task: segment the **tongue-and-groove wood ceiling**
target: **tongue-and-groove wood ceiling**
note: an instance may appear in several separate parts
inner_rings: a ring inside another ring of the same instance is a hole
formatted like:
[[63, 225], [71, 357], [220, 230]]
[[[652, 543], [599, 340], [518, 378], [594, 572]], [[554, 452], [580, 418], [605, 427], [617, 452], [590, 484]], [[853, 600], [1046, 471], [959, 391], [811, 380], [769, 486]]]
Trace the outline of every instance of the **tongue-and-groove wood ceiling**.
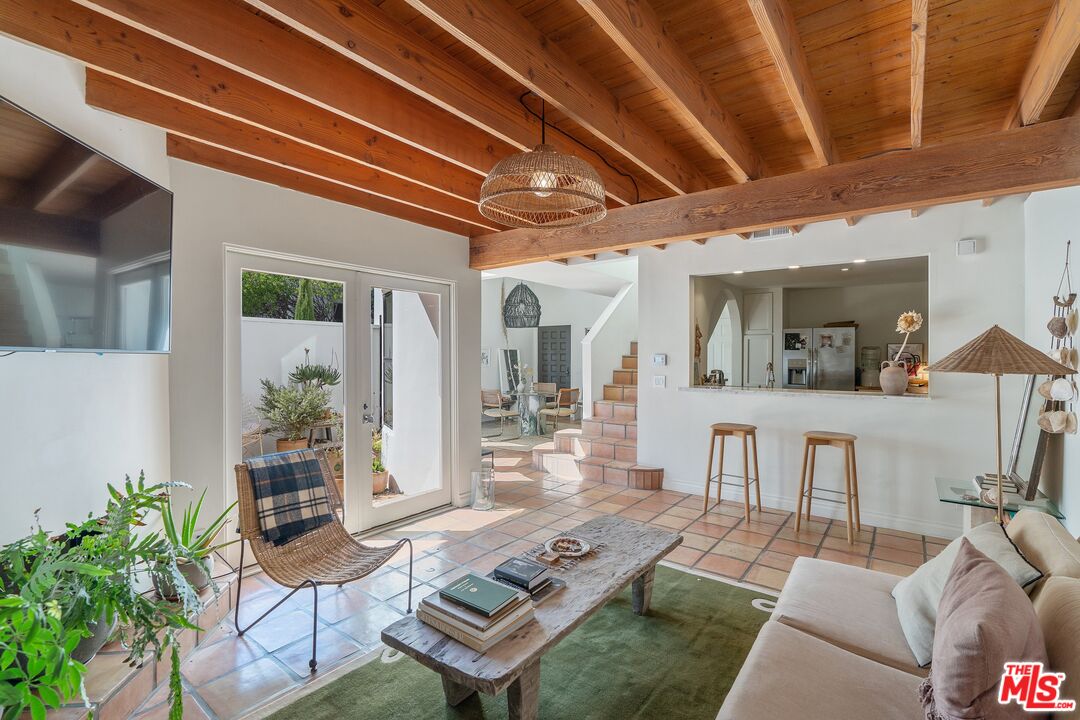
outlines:
[[[725, 225], [663, 235], [664, 214], [675, 220], [702, 198], [727, 198], [719, 188], [746, 183], [733, 197], [776, 204], [770, 193], [789, 191], [777, 178], [798, 172], [813, 186], [819, 177], [850, 189], [822, 188], [821, 208], [753, 216], [732, 229], [843, 216], [846, 208], [871, 213], [907, 201], [923, 207], [932, 199], [914, 195], [844, 205], [861, 160], [875, 157], [874, 172], [889, 168], [892, 157], [941, 162], [920, 149], [985, 137], [1008, 157], [1012, 142], [1038, 157], [1063, 162], [1047, 179], [976, 165], [960, 170], [972, 181], [941, 200], [1070, 184], [1077, 158], [1070, 120], [1038, 137], [1049, 145], [1032, 145], [1017, 128], [1077, 115], [1080, 110], [1080, 0], [244, 0], [0, 0], [0, 31], [72, 56], [88, 66], [87, 101], [170, 130], [169, 152], [177, 157], [474, 237], [474, 267], [616, 249], [621, 222], [650, 223], [654, 230], [624, 247], [699, 236]], [[508, 232], [479, 215], [475, 206], [483, 176], [498, 159], [539, 142], [539, 94], [548, 100], [549, 141], [590, 161], [601, 173], [608, 188], [610, 216], [593, 229], [564, 231], [553, 251], [550, 232]], [[925, 182], [929, 164], [895, 182]], [[655, 211], [624, 207], [647, 202]]]

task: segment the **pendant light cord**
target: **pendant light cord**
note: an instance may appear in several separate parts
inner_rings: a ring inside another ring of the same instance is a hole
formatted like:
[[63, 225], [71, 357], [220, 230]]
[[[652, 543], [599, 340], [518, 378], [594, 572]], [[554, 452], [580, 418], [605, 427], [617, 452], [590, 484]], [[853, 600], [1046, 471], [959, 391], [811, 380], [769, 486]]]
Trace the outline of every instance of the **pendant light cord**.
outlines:
[[[606, 166], [619, 175], [625, 177], [633, 184], [636, 198], [634, 204], [641, 203], [640, 188], [635, 178], [612, 164], [601, 154], [585, 143], [554, 125], [553, 129], [600, 159]], [[546, 103], [542, 96], [536, 95], [541, 98], [542, 108], [541, 114], [537, 114], [525, 101], [526, 96], [534, 94], [531, 90], [527, 90], [519, 96], [519, 102], [528, 113], [542, 122], [542, 144], [546, 139]]]

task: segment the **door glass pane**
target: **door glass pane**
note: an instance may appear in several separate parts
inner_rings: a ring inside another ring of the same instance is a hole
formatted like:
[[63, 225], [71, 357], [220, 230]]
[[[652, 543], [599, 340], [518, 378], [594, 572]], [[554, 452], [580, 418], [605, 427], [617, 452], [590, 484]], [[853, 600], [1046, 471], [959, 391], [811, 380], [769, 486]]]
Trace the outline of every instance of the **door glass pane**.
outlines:
[[338, 493], [348, 502], [355, 501], [344, 496], [345, 341], [343, 307], [344, 285], [339, 282], [249, 270], [242, 271], [241, 370], [243, 457], [310, 447], [325, 449], [334, 473]]
[[440, 295], [432, 293], [372, 288], [371, 345], [371, 406], [374, 410], [372, 457], [374, 503], [378, 506], [442, 488], [442, 388], [440, 308]]

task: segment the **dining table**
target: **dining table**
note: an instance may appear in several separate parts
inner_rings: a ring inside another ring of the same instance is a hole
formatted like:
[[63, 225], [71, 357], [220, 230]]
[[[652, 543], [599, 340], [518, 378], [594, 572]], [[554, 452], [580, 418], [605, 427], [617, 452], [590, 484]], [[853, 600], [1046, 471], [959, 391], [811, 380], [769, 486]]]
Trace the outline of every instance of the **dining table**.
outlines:
[[540, 411], [546, 407], [547, 403], [556, 397], [555, 393], [540, 392], [532, 388], [527, 389], [513, 390], [508, 394], [517, 401], [520, 420], [520, 436], [525, 437], [541, 436], [546, 434], [546, 428]]

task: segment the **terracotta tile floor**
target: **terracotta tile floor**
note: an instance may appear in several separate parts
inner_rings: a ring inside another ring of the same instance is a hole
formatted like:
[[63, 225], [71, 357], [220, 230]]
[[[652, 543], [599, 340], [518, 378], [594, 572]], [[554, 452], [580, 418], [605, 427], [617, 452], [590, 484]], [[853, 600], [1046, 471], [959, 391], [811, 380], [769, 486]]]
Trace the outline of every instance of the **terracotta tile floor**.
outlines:
[[[942, 550], [947, 540], [864, 526], [854, 546], [847, 543], [844, 524], [816, 516], [796, 535], [793, 513], [765, 508], [746, 523], [741, 504], [726, 501], [702, 514], [700, 497], [677, 492], [632, 490], [585, 481], [565, 483], [531, 470], [529, 453], [497, 449], [496, 471], [498, 507], [492, 513], [460, 508], [406, 523], [365, 541], [385, 544], [402, 535], [414, 538], [414, 604], [464, 568], [485, 573], [508, 557], [603, 513], [614, 513], [683, 533], [684, 543], [666, 558], [671, 563], [774, 590], [781, 590], [796, 556], [811, 556], [904, 575]], [[188, 718], [227, 720], [245, 715], [310, 681], [307, 668], [311, 642], [312, 609], [311, 592], [301, 592], [243, 638], [238, 638], [229, 618], [217, 626], [183, 664]], [[401, 553], [374, 575], [340, 589], [322, 589], [319, 602], [319, 675], [378, 648], [380, 629], [405, 615], [408, 555]], [[241, 619], [252, 619], [286, 593], [263, 576], [244, 578]], [[166, 716], [160, 687], [133, 717], [150, 720]]]

